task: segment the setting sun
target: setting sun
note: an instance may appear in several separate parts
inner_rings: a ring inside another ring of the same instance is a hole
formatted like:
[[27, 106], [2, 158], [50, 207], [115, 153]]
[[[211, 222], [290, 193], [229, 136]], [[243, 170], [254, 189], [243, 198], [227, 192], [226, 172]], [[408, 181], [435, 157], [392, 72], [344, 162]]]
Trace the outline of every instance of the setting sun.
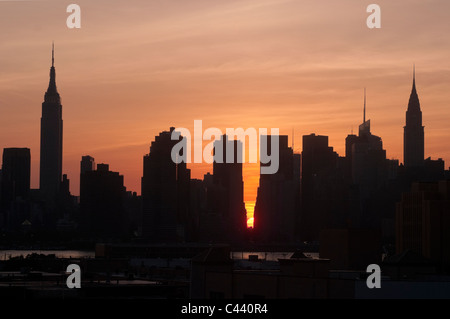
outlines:
[[250, 218], [248, 218], [247, 223], [247, 227], [249, 228], [253, 228], [254, 222], [254, 218], [252, 217]]
[[253, 228], [254, 222], [254, 212], [255, 202], [249, 201], [245, 203], [246, 208], [247, 212], [247, 227], [249, 228]]

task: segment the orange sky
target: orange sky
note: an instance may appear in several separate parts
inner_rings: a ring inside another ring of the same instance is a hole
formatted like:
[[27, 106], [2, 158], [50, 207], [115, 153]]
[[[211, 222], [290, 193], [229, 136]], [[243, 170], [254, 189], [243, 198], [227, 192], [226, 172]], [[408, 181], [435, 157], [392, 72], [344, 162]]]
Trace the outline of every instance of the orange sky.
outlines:
[[[259, 0], [153, 0], [37, 1], [0, 1], [0, 147], [30, 147], [32, 156], [32, 188], [38, 188], [39, 150], [41, 105], [46, 88], [51, 60], [51, 41], [55, 40], [57, 85], [62, 98], [64, 127], [64, 172], [70, 177], [72, 193], [79, 194], [79, 163], [82, 155], [92, 155], [98, 163], [109, 163], [111, 169], [124, 175], [127, 189], [139, 192], [142, 173], [142, 159], [155, 135], [171, 126], [193, 128], [193, 120], [202, 119], [204, 127], [280, 128], [280, 134], [290, 134], [295, 128], [295, 151], [301, 152], [301, 135], [313, 133], [330, 136], [330, 143], [340, 155], [344, 155], [344, 139], [354, 128], [355, 133], [362, 119], [363, 88], [367, 87], [367, 117], [371, 119], [373, 133], [382, 137], [388, 157], [402, 160], [403, 128], [412, 79], [412, 65], [416, 63], [417, 85], [425, 126], [426, 156], [442, 157], [449, 166], [450, 72], [450, 26], [447, 15], [450, 10], [450, 2], [433, 0], [377, 1], [382, 11], [382, 29], [371, 30], [366, 27], [366, 6], [372, 2], [348, 0], [337, 1]], [[244, 170], [245, 182], [245, 200], [250, 203], [255, 200], [259, 172], [257, 165], [246, 165]], [[66, 26], [66, 6], [75, 1], [82, 8], [82, 29], [70, 31]], [[193, 178], [200, 178], [213, 168], [207, 165], [191, 165]]]

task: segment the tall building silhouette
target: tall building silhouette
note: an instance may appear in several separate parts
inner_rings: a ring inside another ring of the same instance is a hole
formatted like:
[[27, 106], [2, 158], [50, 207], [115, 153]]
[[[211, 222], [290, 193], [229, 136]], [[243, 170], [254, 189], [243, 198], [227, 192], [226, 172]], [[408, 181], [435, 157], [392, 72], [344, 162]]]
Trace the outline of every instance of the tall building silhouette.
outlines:
[[328, 136], [311, 134], [303, 136], [303, 148], [301, 158], [301, 192], [302, 206], [300, 226], [301, 239], [310, 241], [319, 239], [320, 230], [324, 228], [326, 224], [327, 216], [331, 210], [330, 207], [334, 206], [331, 199], [335, 187], [337, 183], [333, 181], [337, 170], [338, 160], [339, 156], [328, 143]]
[[62, 177], [62, 160], [63, 138], [63, 131], [62, 108], [60, 96], [57, 90], [56, 83], [56, 77], [54, 63], [54, 48], [52, 48], [52, 65], [50, 69], [50, 79], [48, 88], [45, 94], [44, 101], [42, 104], [41, 131], [40, 158], [40, 189], [47, 200], [54, 201], [58, 193]]
[[178, 140], [172, 140], [171, 137], [175, 128], [171, 127], [169, 131], [161, 132], [152, 143], [150, 149], [150, 153], [144, 156], [143, 164], [142, 191], [143, 215], [143, 223], [142, 228], [143, 236], [157, 242], [173, 242], [186, 240], [188, 235], [186, 226], [188, 221], [190, 170], [186, 168], [186, 163], [182, 162], [177, 164], [172, 161], [171, 154], [172, 148], [178, 143], [184, 139], [181, 135]]
[[[238, 242], [244, 238], [246, 232], [247, 224], [246, 211], [243, 196], [243, 170], [242, 160], [238, 160], [238, 155], [242, 153], [243, 145], [241, 141], [235, 140], [228, 140], [228, 135], [223, 135], [220, 140], [214, 141], [213, 183], [221, 188], [220, 195], [221, 199], [217, 201], [215, 206], [216, 210], [222, 217], [225, 229], [224, 239], [228, 241], [234, 241]], [[231, 157], [227, 152], [233, 148], [233, 160], [231, 163], [227, 162], [227, 156]], [[217, 149], [222, 148], [222, 159], [218, 157]]]
[[82, 156], [82, 159], [80, 165], [80, 170], [81, 174], [84, 174], [86, 172], [95, 170], [95, 159], [92, 157], [88, 155], [86, 156]]
[[366, 121], [366, 95], [364, 90], [364, 101], [363, 122], [359, 127], [359, 131], [358, 135], [349, 134], [346, 138], [346, 156], [349, 166], [349, 188], [351, 199], [351, 209], [348, 210], [349, 214], [348, 218], [349, 226], [356, 227], [361, 227], [373, 229], [380, 229], [384, 224], [385, 230], [383, 236], [386, 237], [393, 234], [392, 224], [394, 211], [393, 210], [396, 194], [391, 188], [395, 188], [392, 183], [397, 177], [398, 160], [391, 160], [386, 158], [386, 150], [383, 149], [382, 139], [371, 132], [370, 119]]
[[422, 126], [422, 113], [420, 107], [420, 103], [416, 89], [415, 78], [415, 71], [414, 69], [413, 80], [413, 84], [408, 105], [408, 108], [406, 112], [406, 124], [404, 127], [404, 166], [408, 168], [413, 167], [421, 167], [424, 163], [424, 126]]
[[30, 170], [31, 160], [30, 149], [26, 148], [5, 148], [3, 152], [2, 173], [0, 199], [0, 210], [3, 214], [0, 224], [4, 224], [9, 228], [14, 228], [28, 218], [29, 210], [29, 206], [27, 202], [30, 197]]
[[80, 179], [80, 200], [81, 228], [82, 232], [89, 237], [98, 238], [119, 238], [126, 233], [126, 219], [124, 207], [124, 200], [126, 192], [124, 185], [124, 177], [117, 172], [110, 171], [108, 164], [98, 164], [96, 170], [90, 170], [81, 172]]
[[29, 148], [5, 148], [3, 152], [2, 173], [3, 171], [2, 184], [2, 199], [7, 199], [12, 200], [17, 197], [28, 198], [30, 193], [30, 173], [31, 157]]
[[[293, 154], [293, 149], [288, 146], [288, 135], [282, 135], [278, 137], [279, 141], [279, 168], [276, 174], [260, 174], [260, 178], [254, 215], [255, 219], [254, 224], [254, 229], [258, 241], [269, 242], [293, 242], [295, 238], [299, 216], [300, 182], [300, 154]], [[272, 154], [273, 150], [271, 145], [272, 137], [270, 136], [261, 137], [267, 139], [267, 153]], [[261, 167], [269, 164], [260, 163]]]
[[386, 151], [384, 150], [381, 137], [375, 135], [371, 133], [370, 119], [366, 121], [366, 95], [364, 91], [364, 101], [363, 122], [359, 127], [359, 132], [358, 136], [352, 135], [348, 135], [346, 139], [346, 155], [349, 161], [351, 170], [351, 179], [354, 185], [359, 185], [360, 196], [364, 199], [368, 197], [378, 188], [382, 186], [387, 182], [388, 172], [388, 163], [386, 160]]

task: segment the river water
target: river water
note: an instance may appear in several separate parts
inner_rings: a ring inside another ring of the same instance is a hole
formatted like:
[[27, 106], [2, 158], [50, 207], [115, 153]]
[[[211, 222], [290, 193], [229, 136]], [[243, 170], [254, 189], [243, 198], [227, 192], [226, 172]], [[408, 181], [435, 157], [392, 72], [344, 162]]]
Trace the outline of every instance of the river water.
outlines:
[[[54, 254], [58, 258], [95, 258], [95, 251], [71, 250], [0, 250], [0, 260], [8, 260], [9, 258], [21, 256], [26, 257], [26, 256], [34, 253], [37, 254], [49, 255]], [[250, 255], [257, 255], [259, 260], [276, 261], [279, 259], [283, 259], [290, 258], [294, 252], [231, 252], [231, 259], [244, 259], [248, 260]], [[304, 253], [309, 257], [318, 258], [318, 253]]]
[[34, 253], [37, 254], [49, 255], [53, 254], [59, 258], [83, 258], [81, 257], [90, 258], [95, 258], [95, 251], [71, 250], [0, 250], [0, 260], [8, 260], [9, 258], [21, 256], [26, 257], [26, 256]]
[[[295, 253], [291, 252], [232, 252], [231, 254], [231, 258], [234, 259], [243, 259], [248, 260], [250, 255], [257, 255], [259, 260], [274, 261], [278, 261], [278, 259], [288, 259]], [[307, 257], [316, 258], [320, 257], [318, 253], [304, 253]]]

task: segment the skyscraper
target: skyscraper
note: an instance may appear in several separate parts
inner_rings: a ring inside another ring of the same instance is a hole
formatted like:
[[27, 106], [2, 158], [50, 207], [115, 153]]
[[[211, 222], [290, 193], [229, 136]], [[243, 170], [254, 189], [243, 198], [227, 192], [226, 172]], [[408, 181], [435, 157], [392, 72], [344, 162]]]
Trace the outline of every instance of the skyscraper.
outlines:
[[41, 131], [40, 164], [40, 190], [47, 199], [54, 200], [58, 192], [62, 177], [62, 162], [63, 132], [62, 109], [60, 96], [56, 87], [56, 79], [54, 63], [54, 48], [52, 48], [52, 65], [50, 69], [50, 78], [49, 85], [42, 104]]
[[339, 156], [328, 143], [328, 136], [311, 134], [303, 136], [303, 148], [301, 158], [301, 190], [302, 208], [300, 220], [300, 236], [302, 240], [318, 240], [320, 231], [328, 226], [331, 214], [337, 215], [334, 211], [337, 207], [336, 202], [344, 197], [340, 193], [343, 189], [340, 180], [338, 166]]
[[80, 170], [81, 174], [85, 173], [86, 172], [95, 170], [95, 159], [92, 157], [88, 155], [86, 156], [82, 156], [82, 159], [80, 165]]
[[[216, 205], [216, 210], [222, 217], [224, 228], [224, 240], [231, 242], [238, 242], [242, 240], [246, 233], [247, 224], [246, 211], [243, 196], [243, 189], [244, 184], [243, 179], [243, 169], [242, 160], [238, 157], [242, 154], [243, 143], [238, 140], [228, 140], [228, 135], [223, 135], [220, 140], [214, 141], [213, 184], [221, 188], [220, 195], [219, 205]], [[227, 161], [227, 157], [232, 158], [232, 162]], [[226, 153], [230, 151], [233, 152], [232, 156]], [[222, 147], [222, 154], [218, 151]]]
[[[279, 168], [276, 174], [260, 174], [260, 178], [254, 215], [254, 226], [257, 240], [265, 242], [293, 242], [295, 238], [299, 212], [300, 186], [300, 154], [293, 154], [293, 149], [288, 146], [288, 135], [278, 136], [279, 144]], [[265, 136], [268, 146], [268, 153], [272, 154], [273, 150], [271, 144], [272, 136]], [[268, 164], [261, 163], [261, 167]]]
[[415, 83], [415, 71], [414, 69], [413, 80], [413, 84], [406, 114], [406, 124], [404, 127], [404, 166], [408, 168], [413, 167], [421, 167], [424, 163], [424, 126], [422, 126], [422, 113], [420, 108], [420, 104]]
[[3, 152], [2, 173], [3, 171], [2, 186], [2, 200], [6, 200], [11, 201], [18, 197], [25, 199], [29, 197], [30, 191], [30, 173], [31, 157], [29, 148], [5, 148]]
[[360, 196], [365, 199], [371, 195], [373, 191], [386, 183], [388, 175], [387, 167], [388, 163], [386, 160], [386, 151], [384, 150], [381, 137], [375, 135], [371, 133], [371, 124], [370, 119], [366, 121], [366, 94], [364, 90], [364, 102], [363, 121], [359, 128], [359, 136], [348, 135], [346, 139], [346, 156], [349, 161], [352, 182], [359, 187]]
[[30, 168], [31, 162], [30, 149], [26, 148], [5, 148], [3, 152], [2, 173], [0, 199], [0, 210], [3, 214], [0, 214], [1, 219], [0, 224], [4, 224], [9, 228], [14, 228], [28, 218], [29, 208], [28, 202], [30, 195]]
[[80, 180], [80, 200], [81, 228], [85, 235], [95, 238], [118, 238], [125, 234], [127, 223], [124, 207], [124, 201], [126, 190], [124, 186], [124, 177], [117, 172], [110, 171], [108, 164], [98, 164], [96, 170], [88, 170], [81, 173]]
[[150, 153], [144, 156], [143, 163], [142, 191], [143, 209], [143, 236], [157, 242], [168, 242], [185, 241], [188, 236], [186, 226], [188, 222], [190, 170], [186, 168], [186, 163], [184, 162], [177, 164], [172, 161], [171, 152], [173, 147], [178, 143], [184, 139], [181, 135], [178, 140], [172, 140], [171, 137], [175, 128], [171, 126], [170, 131], [161, 132], [152, 143], [150, 149]]
[[352, 207], [356, 209], [351, 211], [349, 218], [349, 223], [354, 227], [379, 228], [382, 218], [386, 215], [390, 216], [386, 208], [389, 204], [380, 199], [380, 192], [385, 191], [389, 184], [389, 178], [393, 179], [395, 176], [397, 161], [389, 160], [386, 157], [386, 152], [383, 148], [382, 138], [371, 133], [371, 121], [366, 119], [366, 95], [364, 90], [364, 102], [363, 121], [359, 128], [359, 132], [358, 136], [352, 134], [347, 136], [346, 141], [346, 161], [347, 159], [350, 174], [348, 179], [351, 183], [352, 197], [359, 202], [356, 208], [355, 204], [352, 200]]

